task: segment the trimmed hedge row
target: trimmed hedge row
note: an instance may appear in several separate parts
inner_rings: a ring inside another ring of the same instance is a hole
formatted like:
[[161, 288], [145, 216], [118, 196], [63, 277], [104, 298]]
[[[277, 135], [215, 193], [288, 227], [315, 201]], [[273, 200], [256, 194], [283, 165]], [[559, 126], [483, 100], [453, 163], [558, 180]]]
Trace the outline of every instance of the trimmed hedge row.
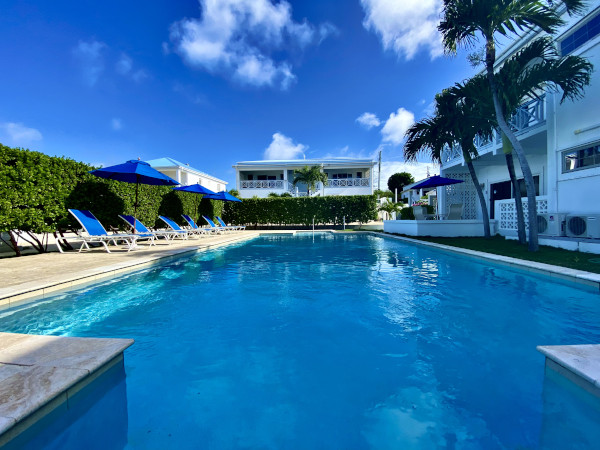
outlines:
[[[60, 229], [80, 228], [68, 212], [69, 208], [91, 210], [106, 227], [123, 228], [124, 223], [119, 219], [118, 214], [134, 214], [135, 185], [96, 177], [87, 173], [95, 167], [63, 157], [52, 157], [39, 152], [7, 147], [0, 144], [0, 232], [19, 231], [21, 236], [26, 235], [35, 240], [33, 234], [53, 232]], [[148, 226], [163, 226], [158, 222], [158, 215], [166, 215], [181, 223], [181, 213], [196, 216], [196, 208], [199, 215], [213, 216], [222, 214], [222, 202], [203, 199], [197, 194], [175, 191], [171, 187], [139, 185], [137, 217]], [[40, 252], [45, 250], [36, 246]]]
[[346, 223], [355, 222], [363, 223], [376, 219], [377, 213], [376, 197], [372, 195], [357, 195], [355, 196], [342, 196], [279, 198], [261, 198], [246, 199], [241, 203], [226, 203], [223, 212], [225, 221], [235, 224], [260, 225], [311, 225], [314, 217], [315, 225], [342, 224], [345, 216]]

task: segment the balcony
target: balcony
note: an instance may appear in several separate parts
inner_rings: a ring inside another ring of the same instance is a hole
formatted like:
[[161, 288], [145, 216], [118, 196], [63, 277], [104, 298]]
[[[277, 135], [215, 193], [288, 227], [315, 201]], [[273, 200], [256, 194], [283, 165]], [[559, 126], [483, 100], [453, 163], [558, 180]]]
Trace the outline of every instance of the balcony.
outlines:
[[[545, 112], [545, 96], [543, 95], [538, 98], [524, 103], [510, 119], [509, 124], [517, 136], [521, 135], [539, 126], [544, 125], [546, 121]], [[476, 136], [474, 140], [475, 145], [480, 155], [492, 150], [493, 147], [501, 142], [501, 135], [499, 130], [495, 130], [492, 138], [487, 138]], [[450, 148], [445, 149], [442, 153], [442, 166], [462, 159], [462, 151], [460, 145], [456, 144]]]
[[[284, 180], [240, 180], [240, 190], [244, 192], [249, 196], [256, 195], [260, 197], [266, 197], [271, 191], [280, 194], [287, 192], [291, 194], [295, 197], [302, 197], [307, 195], [306, 188], [301, 186], [296, 187], [291, 182]], [[326, 183], [318, 183], [313, 195], [360, 195], [371, 194], [371, 178], [348, 178], [344, 179], [328, 179]]]

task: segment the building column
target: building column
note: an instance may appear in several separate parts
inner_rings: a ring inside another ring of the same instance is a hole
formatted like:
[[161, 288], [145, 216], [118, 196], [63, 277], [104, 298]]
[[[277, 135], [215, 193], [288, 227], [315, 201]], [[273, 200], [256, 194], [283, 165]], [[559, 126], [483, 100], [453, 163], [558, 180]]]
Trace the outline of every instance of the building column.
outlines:
[[236, 189], [240, 194], [241, 192], [240, 173], [239, 169], [236, 168]]
[[286, 167], [284, 167], [283, 172], [283, 186], [284, 192], [288, 192], [288, 171]]

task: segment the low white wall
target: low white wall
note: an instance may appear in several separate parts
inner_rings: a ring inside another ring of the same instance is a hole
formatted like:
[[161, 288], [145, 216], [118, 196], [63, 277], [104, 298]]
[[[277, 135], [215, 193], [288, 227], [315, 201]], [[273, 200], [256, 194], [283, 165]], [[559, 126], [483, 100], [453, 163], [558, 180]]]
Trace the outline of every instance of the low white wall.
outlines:
[[[468, 236], [475, 237], [480, 236], [484, 236], [483, 225], [483, 221], [473, 220], [390, 220], [384, 221], [384, 232], [395, 233], [411, 236], [455, 237]], [[496, 234], [497, 228], [497, 221], [491, 219], [490, 224], [492, 235]]]

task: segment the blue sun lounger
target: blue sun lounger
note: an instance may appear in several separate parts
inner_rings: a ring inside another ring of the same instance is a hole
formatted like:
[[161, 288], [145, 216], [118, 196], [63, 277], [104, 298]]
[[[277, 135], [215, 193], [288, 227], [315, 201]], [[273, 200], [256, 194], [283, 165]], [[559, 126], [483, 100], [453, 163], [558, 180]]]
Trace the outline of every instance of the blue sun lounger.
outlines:
[[211, 234], [213, 233], [213, 229], [209, 228], [205, 228], [199, 227], [191, 217], [191, 216], [184, 214], [182, 214], [182, 216], [186, 222], [187, 222], [190, 227], [190, 231], [200, 234]]
[[79, 232], [79, 236], [83, 241], [79, 251], [80, 252], [85, 248], [90, 251], [89, 243], [101, 243], [109, 254], [110, 252], [107, 244], [113, 243], [114, 245], [118, 245], [118, 241], [124, 242], [127, 246], [129, 252], [134, 248], [137, 240], [145, 238], [153, 240], [153, 236], [146, 236], [142, 234], [109, 234], [103, 226], [98, 220], [90, 211], [84, 210], [69, 209], [68, 211], [72, 214], [79, 223], [87, 235]]
[[169, 228], [177, 233], [173, 236], [176, 237], [180, 237], [183, 239], [188, 239], [189, 235], [189, 234], [188, 230], [185, 230], [180, 227], [176, 222], [169, 218], [165, 216], [159, 216], [159, 219], [166, 223]]
[[219, 217], [221, 216], [216, 216], [217, 221], [219, 222], [221, 226], [235, 230], [245, 230], [246, 226], [244, 225], [228, 225]]
[[211, 229], [218, 233], [229, 231], [233, 231], [232, 230], [227, 228], [228, 227], [217, 226], [211, 219], [206, 216], [202, 216], [206, 222], [210, 225], [210, 229]]
[[119, 215], [120, 218], [124, 220], [127, 224], [129, 226], [133, 229], [133, 225], [135, 220], [135, 226], [136, 234], [139, 233], [143, 235], [152, 235], [157, 238], [162, 237], [166, 239], [169, 243], [178, 233], [177, 231], [169, 230], [157, 230], [153, 231], [146, 227], [139, 219], [135, 218], [131, 215]]

